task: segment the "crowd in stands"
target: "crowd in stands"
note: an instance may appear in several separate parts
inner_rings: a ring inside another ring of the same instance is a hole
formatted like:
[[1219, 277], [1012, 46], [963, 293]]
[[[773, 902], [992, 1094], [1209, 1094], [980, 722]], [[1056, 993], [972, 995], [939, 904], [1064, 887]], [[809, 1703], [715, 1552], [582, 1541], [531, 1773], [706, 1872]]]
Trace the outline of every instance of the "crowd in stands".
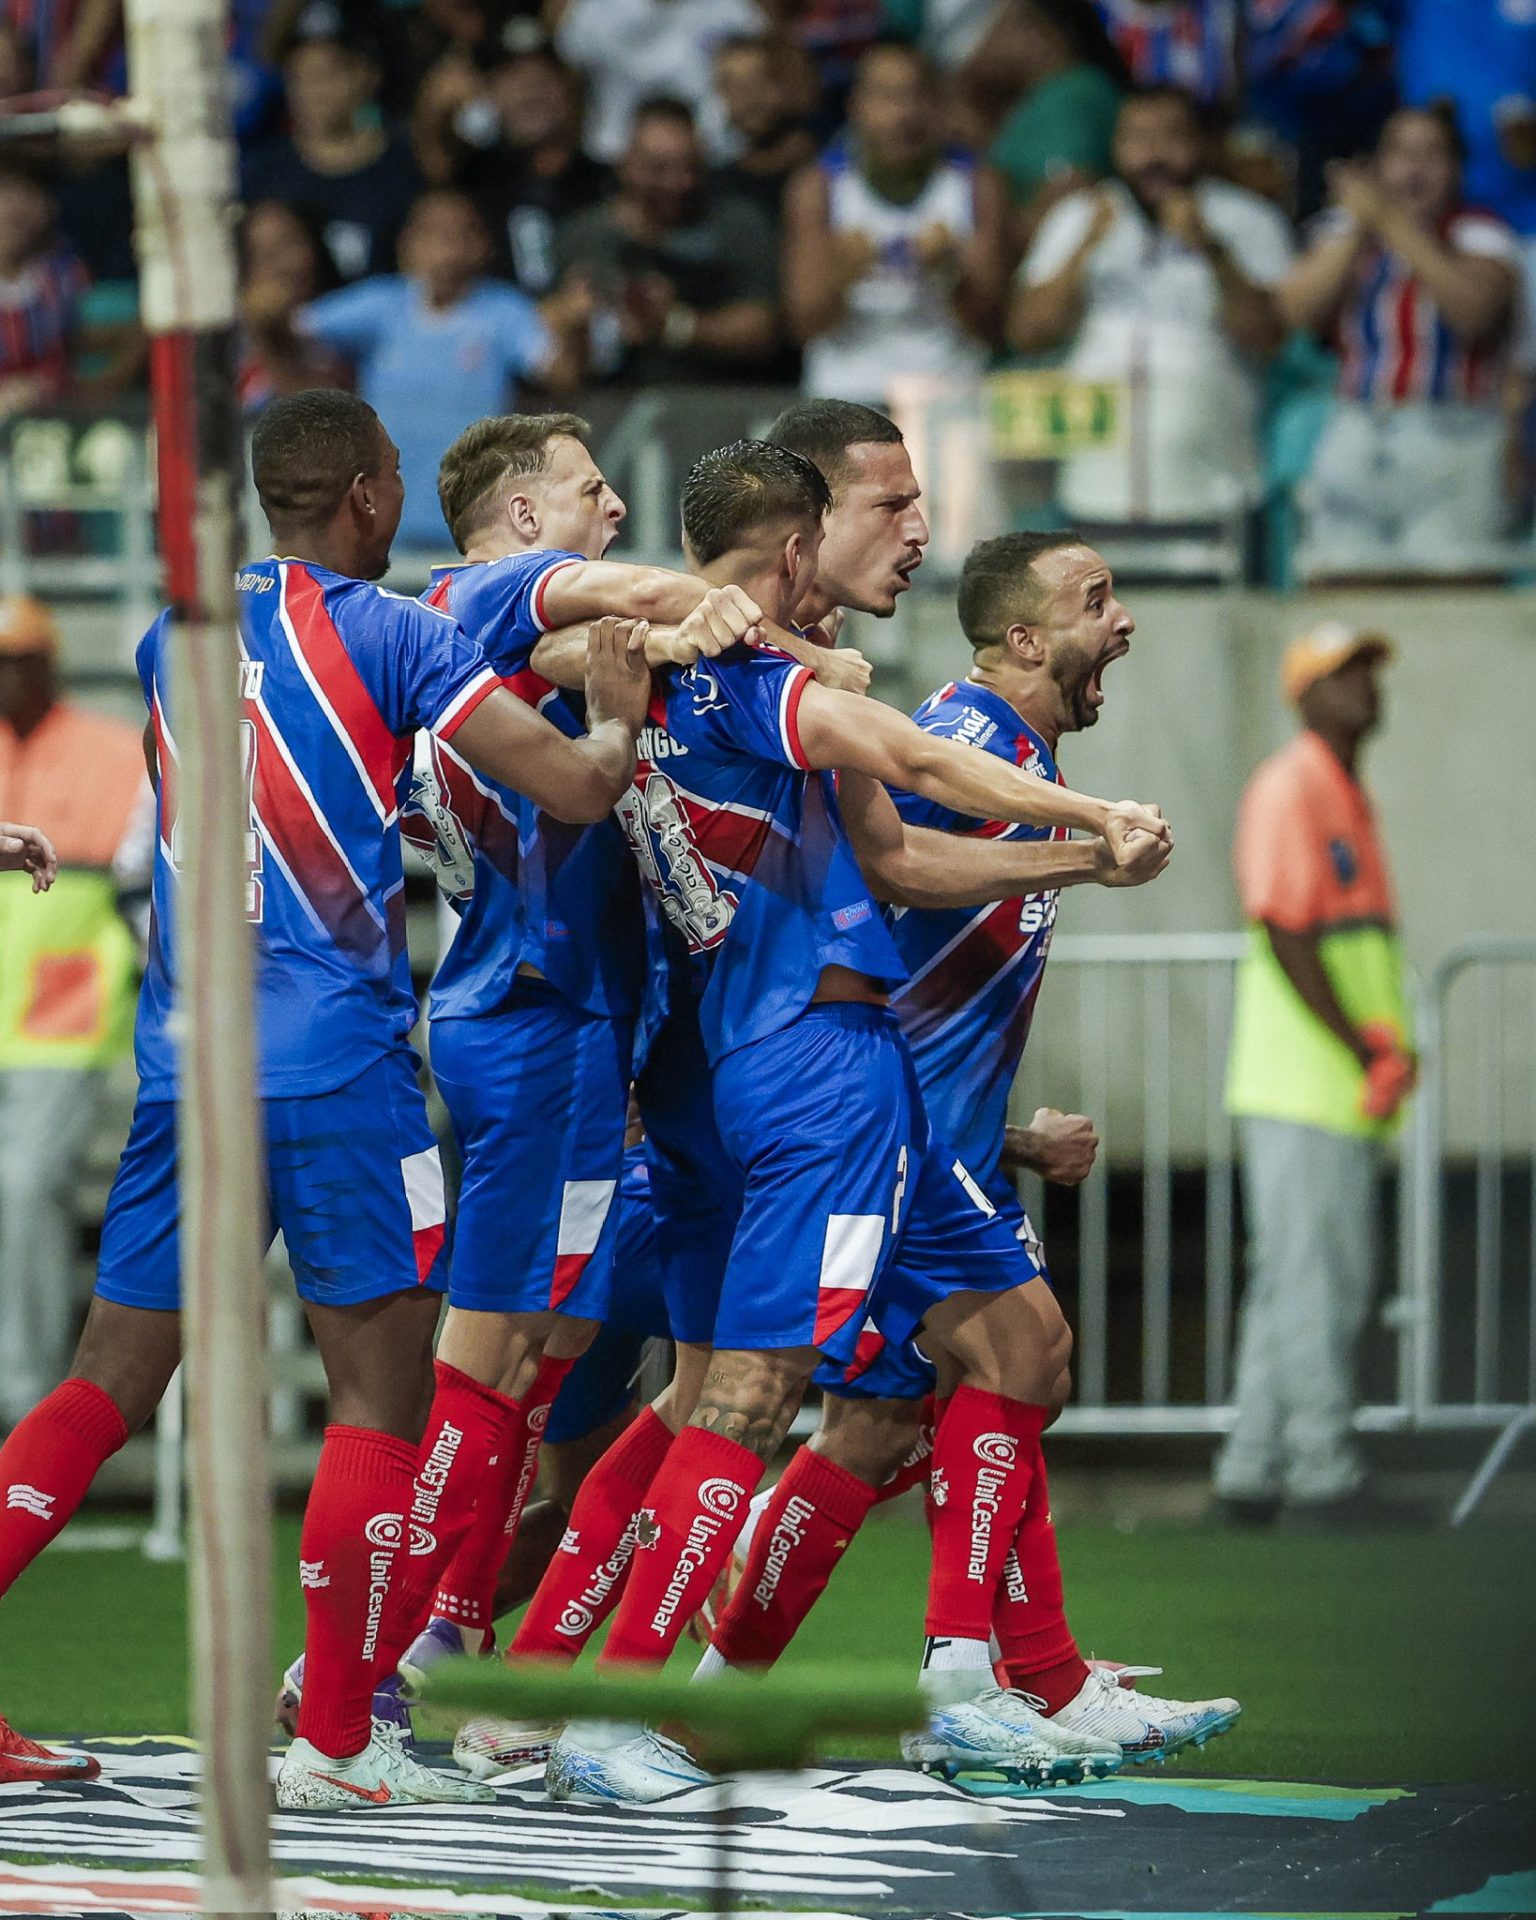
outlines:
[[[240, 150], [241, 395], [248, 410], [304, 385], [356, 383], [401, 442], [408, 487], [407, 543], [442, 545], [432, 482], [438, 451], [463, 423], [494, 409], [665, 385], [788, 386], [887, 405], [897, 390], [961, 390], [998, 365], [1046, 363], [1125, 392], [1129, 430], [1061, 461], [1058, 504], [1089, 523], [1228, 519], [1294, 480], [1303, 547], [1326, 559], [1473, 565], [1529, 521], [1536, 270], [1536, 7], [1527, 0], [543, 0], [234, 0], [229, 58]], [[145, 357], [133, 329], [125, 162], [26, 160], [0, 163], [0, 418], [60, 402], [110, 403], [144, 382]], [[121, 0], [19, 0], [0, 23], [0, 95], [124, 84]]]

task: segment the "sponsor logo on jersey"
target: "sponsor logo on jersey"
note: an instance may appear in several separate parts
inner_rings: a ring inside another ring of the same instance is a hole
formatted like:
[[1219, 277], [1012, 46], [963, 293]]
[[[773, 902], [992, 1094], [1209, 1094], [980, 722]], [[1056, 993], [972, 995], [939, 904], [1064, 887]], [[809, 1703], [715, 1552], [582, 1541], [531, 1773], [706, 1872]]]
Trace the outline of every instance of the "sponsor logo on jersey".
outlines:
[[833, 910], [832, 919], [835, 927], [842, 931], [847, 931], [871, 918], [873, 909], [869, 901], [861, 901]]

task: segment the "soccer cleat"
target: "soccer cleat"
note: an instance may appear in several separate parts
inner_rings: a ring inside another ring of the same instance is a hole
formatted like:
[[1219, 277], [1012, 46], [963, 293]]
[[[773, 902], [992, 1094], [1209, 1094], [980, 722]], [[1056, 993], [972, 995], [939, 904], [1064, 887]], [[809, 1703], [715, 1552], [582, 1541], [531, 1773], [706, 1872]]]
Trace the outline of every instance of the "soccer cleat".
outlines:
[[924, 1732], [902, 1737], [902, 1751], [909, 1762], [978, 1796], [997, 1796], [1104, 1777], [1118, 1770], [1124, 1758], [1119, 1744], [1096, 1733], [1070, 1729], [1042, 1716], [1017, 1692], [990, 1686], [970, 1699], [935, 1707]]
[[0, 1783], [83, 1781], [96, 1778], [101, 1772], [100, 1761], [93, 1756], [72, 1750], [56, 1751], [42, 1745], [17, 1732], [0, 1716]]
[[[404, 1697], [399, 1675], [389, 1675], [374, 1691], [371, 1710], [373, 1719], [396, 1727], [408, 1748], [413, 1742], [414, 1736], [409, 1707]], [[305, 1660], [302, 1652], [285, 1672], [278, 1693], [274, 1713], [276, 1724], [291, 1737], [297, 1737], [299, 1711], [301, 1703]]]
[[[468, 1652], [460, 1628], [452, 1622], [434, 1615], [399, 1660], [399, 1673], [410, 1697], [420, 1695], [429, 1671], [442, 1660], [466, 1656]], [[494, 1641], [488, 1634], [479, 1652], [486, 1654], [494, 1653]]]
[[1221, 1698], [1199, 1702], [1182, 1702], [1147, 1694], [1121, 1684], [1113, 1671], [1095, 1666], [1074, 1699], [1051, 1716], [1051, 1724], [1117, 1741], [1132, 1764], [1163, 1760], [1186, 1745], [1202, 1746], [1212, 1737], [1229, 1729], [1242, 1711], [1236, 1699]]
[[326, 1756], [305, 1739], [295, 1739], [281, 1762], [276, 1783], [276, 1803], [280, 1810], [342, 1810], [410, 1804], [488, 1804], [496, 1797], [489, 1787], [454, 1774], [427, 1769], [407, 1753], [397, 1727], [375, 1721], [369, 1743], [358, 1754], [337, 1761]]
[[487, 1780], [521, 1767], [546, 1764], [557, 1736], [556, 1728], [490, 1717], [466, 1720], [458, 1729], [453, 1743], [452, 1756], [457, 1765], [473, 1778]]
[[545, 1787], [551, 1799], [591, 1804], [651, 1804], [681, 1792], [713, 1783], [713, 1776], [699, 1767], [679, 1744], [634, 1723], [572, 1722], [554, 1743], [546, 1768]]

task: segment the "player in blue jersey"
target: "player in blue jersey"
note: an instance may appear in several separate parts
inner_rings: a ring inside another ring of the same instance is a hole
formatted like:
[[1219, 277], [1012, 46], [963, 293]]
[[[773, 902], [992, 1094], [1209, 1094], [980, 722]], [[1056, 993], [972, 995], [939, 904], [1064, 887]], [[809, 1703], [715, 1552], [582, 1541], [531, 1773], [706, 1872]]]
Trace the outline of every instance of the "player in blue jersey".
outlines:
[[[1006, 1127], [1007, 1104], [1026, 1044], [1057, 911], [1052, 891], [963, 912], [916, 909], [897, 913], [892, 930], [910, 976], [893, 997], [933, 1126], [958, 1152], [993, 1206], [1043, 1269], [1043, 1256], [1011, 1183], [1022, 1163], [1050, 1177], [1083, 1178], [1091, 1165], [1081, 1121], [1043, 1111], [1030, 1135]], [[1104, 671], [1127, 651], [1133, 626], [1100, 556], [1072, 533], [1009, 535], [980, 544], [967, 559], [959, 589], [959, 619], [974, 658], [968, 678], [940, 689], [915, 714], [918, 726], [1057, 783], [1056, 747], [1062, 735], [1093, 726], [1102, 705]], [[732, 1601], [713, 1636], [705, 1667], [770, 1665], [792, 1637], [872, 1506], [895, 1481], [918, 1439], [934, 1369], [909, 1347], [875, 1352], [851, 1382], [828, 1381], [821, 1432], [791, 1463], [760, 1514]], [[1205, 1740], [1235, 1720], [1235, 1702], [1173, 1702], [1119, 1686], [1112, 1672], [1083, 1662], [1067, 1625], [1041, 1459], [993, 1620], [1001, 1673], [1059, 1724], [1106, 1735], [1139, 1759]], [[904, 820], [967, 836], [1026, 836], [1037, 830], [966, 815], [899, 790], [893, 797]], [[1064, 1372], [1050, 1398], [1063, 1405], [1070, 1382]]]
[[[991, 1721], [1080, 1764], [1119, 1765], [1117, 1746], [1059, 1730], [1043, 1737], [1029, 1708], [994, 1688], [986, 1651], [992, 1599], [1027, 1491], [1029, 1447], [1045, 1416], [1044, 1396], [1060, 1369], [1066, 1330], [1047, 1288], [954, 1156], [932, 1143], [888, 995], [905, 973], [860, 866], [898, 896], [961, 905], [972, 860], [964, 842], [903, 828], [881, 778], [961, 810], [1102, 833], [1106, 857], [1134, 859], [1137, 843], [1160, 865], [1168, 829], [1154, 811], [1086, 799], [921, 732], [893, 710], [819, 688], [806, 670], [773, 649], [743, 647], [667, 679], [665, 765], [641, 761], [653, 885], [690, 947], [720, 1133], [744, 1181], [744, 1201], [714, 1319], [713, 1352], [699, 1403], [647, 1491], [627, 1586], [602, 1657], [608, 1665], [662, 1662], [728, 1554], [766, 1456], [778, 1445], [820, 1356], [848, 1366], [868, 1318], [897, 1346], [922, 1330], [956, 1380], [935, 1449], [955, 1488], [954, 1511], [939, 1523], [923, 1671], [937, 1697], [992, 1696]], [[744, 443], [697, 463], [683, 494], [689, 559], [707, 578], [738, 583], [777, 621], [788, 620], [815, 573], [827, 484], [808, 460], [763, 443]], [[699, 1774], [655, 1735], [574, 1731], [557, 1743], [547, 1778], [556, 1796], [652, 1798]], [[1063, 866], [1097, 857], [1085, 848], [1062, 847]]]
[[[416, 729], [431, 725], [473, 763], [574, 821], [602, 819], [629, 781], [650, 679], [618, 622], [599, 630], [590, 653], [587, 736], [571, 741], [505, 691], [481, 652], [446, 615], [378, 588], [402, 508], [398, 453], [371, 409], [351, 395], [319, 391], [281, 400], [265, 413], [252, 440], [253, 476], [281, 558], [255, 562], [239, 574], [241, 731], [250, 810], [244, 883], [254, 940], [257, 1061], [271, 1228], [281, 1230], [331, 1387], [332, 1414], [305, 1517], [300, 1570], [307, 1605], [307, 1679], [299, 1732], [278, 1773], [279, 1804], [315, 1808], [483, 1798], [485, 1790], [420, 1768], [369, 1716], [376, 1675], [392, 1670], [390, 1594], [401, 1549], [419, 1546], [417, 1472], [442, 1274], [445, 1214], [440, 1166], [406, 1038], [415, 1016], [404, 952], [399, 796]], [[159, 817], [149, 955], [135, 1034], [141, 1094], [104, 1223], [97, 1287], [69, 1380], [29, 1415], [0, 1450], [0, 1590], [54, 1537], [77, 1507], [101, 1463], [151, 1416], [180, 1355], [176, 1177], [175, 894], [179, 780], [168, 618], [162, 615], [138, 648]]]
[[[411, 1559], [402, 1604], [423, 1626], [402, 1665], [413, 1682], [442, 1654], [479, 1649], [490, 1636], [498, 1578], [534, 1481], [543, 1428], [562, 1379], [607, 1316], [632, 1039], [646, 955], [638, 876], [616, 820], [570, 827], [528, 797], [475, 773], [448, 740], [432, 738], [413, 805], [442, 843], [462, 846], [471, 866], [458, 893], [461, 916], [430, 997], [432, 1065], [455, 1129], [463, 1166], [447, 1317], [436, 1356], [437, 1389], [424, 1449], [438, 1463], [421, 1522], [432, 1530], [435, 1551]], [[586, 725], [580, 689], [589, 623], [620, 611], [646, 615], [645, 648], [652, 665], [687, 663], [735, 638], [716, 609], [755, 618], [746, 596], [675, 571], [605, 560], [625, 510], [586, 449], [584, 421], [559, 415], [491, 417], [466, 430], [446, 452], [439, 471], [442, 508], [465, 562], [438, 570], [427, 598], [477, 639], [506, 685], [570, 739]], [[489, 1721], [462, 1727], [454, 1751], [468, 1771], [504, 1771]], [[303, 1674], [291, 1669], [285, 1691], [297, 1694]], [[834, 662], [845, 681], [860, 662]]]

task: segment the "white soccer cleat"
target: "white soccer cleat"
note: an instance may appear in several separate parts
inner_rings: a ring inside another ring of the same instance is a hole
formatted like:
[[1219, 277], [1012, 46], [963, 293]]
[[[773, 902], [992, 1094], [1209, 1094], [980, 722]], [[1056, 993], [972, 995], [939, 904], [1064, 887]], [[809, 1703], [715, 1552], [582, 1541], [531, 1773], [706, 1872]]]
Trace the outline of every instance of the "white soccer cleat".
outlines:
[[1129, 1762], [1136, 1764], [1162, 1759], [1188, 1745], [1203, 1746], [1207, 1740], [1231, 1728], [1241, 1713], [1236, 1699], [1221, 1698], [1198, 1702], [1183, 1702], [1152, 1695], [1123, 1685], [1113, 1671], [1095, 1666], [1074, 1699], [1050, 1717], [1051, 1724], [1117, 1741]]
[[281, 1762], [276, 1783], [276, 1803], [280, 1810], [346, 1810], [414, 1804], [487, 1804], [494, 1801], [494, 1791], [480, 1783], [424, 1767], [406, 1752], [397, 1729], [374, 1721], [372, 1737], [358, 1755], [334, 1761], [303, 1738], [295, 1739]]
[[546, 1768], [546, 1789], [551, 1799], [592, 1804], [649, 1804], [713, 1782], [713, 1776], [698, 1766], [680, 1745], [634, 1723], [600, 1722], [572, 1722], [553, 1745]]
[[1124, 1758], [1119, 1743], [1095, 1733], [1069, 1728], [1041, 1715], [1017, 1692], [989, 1686], [969, 1700], [935, 1707], [924, 1732], [903, 1737], [902, 1750], [908, 1762], [980, 1796], [995, 1796], [1104, 1777], [1118, 1770]]
[[547, 1763], [558, 1733], [556, 1728], [490, 1717], [468, 1719], [457, 1729], [451, 1756], [462, 1771], [476, 1779], [488, 1780], [518, 1768]]

